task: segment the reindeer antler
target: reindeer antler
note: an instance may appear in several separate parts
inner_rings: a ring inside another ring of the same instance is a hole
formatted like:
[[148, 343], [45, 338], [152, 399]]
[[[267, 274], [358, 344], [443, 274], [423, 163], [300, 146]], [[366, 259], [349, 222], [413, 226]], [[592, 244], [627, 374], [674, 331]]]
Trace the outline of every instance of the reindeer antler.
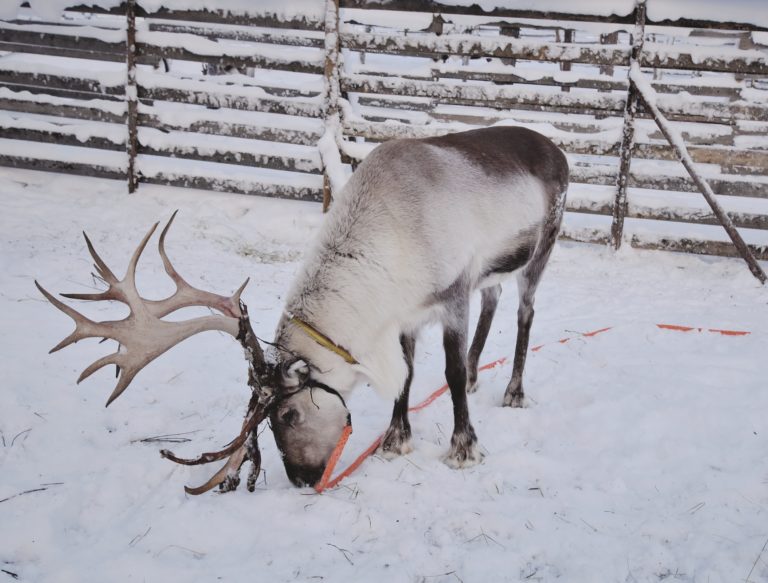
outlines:
[[[106, 404], [108, 406], [124, 392], [138, 372], [155, 359], [177, 344], [197, 333], [209, 330], [223, 331], [238, 339], [246, 350], [252, 370], [260, 371], [264, 367], [263, 353], [250, 326], [246, 307], [240, 300], [240, 295], [249, 281], [248, 278], [232, 296], [222, 296], [198, 289], [187, 283], [174, 268], [165, 251], [165, 237], [177, 213], [175, 211], [160, 235], [158, 247], [166, 272], [176, 284], [176, 291], [169, 297], [159, 301], [143, 299], [136, 290], [135, 275], [138, 260], [159, 223], [155, 223], [142, 240], [132, 256], [124, 278], [120, 281], [96, 252], [90, 239], [83, 233], [97, 273], [109, 287], [104, 292], [84, 294], [60, 294], [66, 298], [95, 301], [112, 300], [124, 303], [131, 309], [129, 314], [124, 320], [99, 322], [93, 321], [56, 298], [35, 281], [35, 285], [54, 306], [72, 318], [76, 329], [49, 352], [55, 352], [85, 338], [111, 338], [120, 344], [115, 353], [100, 358], [85, 369], [78, 379], [79, 383], [103, 367], [112, 364], [118, 367], [119, 377], [116, 385]], [[185, 488], [190, 494], [202, 493], [226, 481], [225, 489], [234, 489], [239, 481], [237, 473], [247, 456], [254, 462], [254, 471], [258, 474], [260, 457], [254, 434], [258, 425], [266, 416], [268, 397], [254, 392], [240, 435], [231, 444], [220, 451], [201, 455], [197, 460], [183, 460], [164, 450], [162, 454], [173, 461], [189, 465], [207, 463], [229, 457], [224, 467], [205, 484], [198, 488]], [[183, 321], [169, 322], [160, 318], [179, 309], [191, 306], [207, 306], [221, 313]], [[246, 444], [249, 435], [254, 436], [251, 444]], [[249, 382], [254, 389], [258, 388], [255, 382]], [[253, 371], [249, 378], [256, 379]]]

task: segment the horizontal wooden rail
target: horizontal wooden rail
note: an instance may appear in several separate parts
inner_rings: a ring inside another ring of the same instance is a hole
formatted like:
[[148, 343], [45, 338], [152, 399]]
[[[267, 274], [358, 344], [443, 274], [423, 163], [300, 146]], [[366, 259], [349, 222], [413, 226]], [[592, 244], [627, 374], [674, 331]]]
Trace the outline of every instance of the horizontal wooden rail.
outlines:
[[[378, 33], [342, 32], [341, 37], [342, 47], [354, 51], [416, 57], [438, 57], [449, 55], [477, 58], [483, 57], [567, 63], [581, 63], [599, 66], [628, 66], [630, 46], [626, 45], [581, 44], [557, 42], [544, 42], [499, 36], [489, 38], [472, 35], [438, 35], [416, 34], [406, 35], [402, 33], [382, 34]], [[710, 47], [696, 46], [696, 56], [686, 53], [686, 46], [671, 46], [648, 43], [640, 61], [642, 66], [669, 69], [681, 69], [761, 75], [768, 75], [768, 57], [759, 50], [742, 50], [725, 47]]]
[[[396, 95], [400, 97], [421, 97], [433, 99], [440, 103], [508, 109], [523, 109], [541, 111], [562, 111], [596, 115], [620, 115], [623, 110], [624, 97], [620, 94], [590, 93], [556, 93], [539, 90], [536, 86], [523, 87], [519, 85], [507, 86], [472, 84], [467, 83], [449, 84], [441, 82], [420, 81], [358, 75], [350, 75], [342, 80], [342, 90], [347, 92], [383, 95]], [[670, 119], [677, 121], [715, 121], [729, 123], [738, 120], [768, 121], [768, 103], [756, 103], [740, 102], [734, 103], [692, 102], [690, 98], [676, 95], [663, 95], [665, 110], [669, 112]], [[408, 103], [407, 108], [418, 109], [419, 105]], [[431, 109], [430, 104], [421, 104], [423, 110]], [[639, 115], [648, 117], [642, 110]]]
[[[619, 23], [633, 25], [636, 21], [634, 11], [623, 15], [612, 13], [599, 16], [575, 12], [531, 10], [508, 8], [497, 8], [486, 10], [476, 3], [463, 6], [452, 3], [444, 3], [434, 0], [339, 0], [342, 8], [430, 13], [437, 13], [447, 15], [463, 15], [486, 16], [497, 18], [513, 19], [561, 21], [578, 23], [582, 22]], [[687, 28], [715, 28], [726, 30], [746, 31], [753, 30], [768, 31], [768, 28], [760, 27], [753, 24], [733, 21], [718, 21], [690, 18], [682, 18], [674, 20], [647, 20], [650, 25]]]

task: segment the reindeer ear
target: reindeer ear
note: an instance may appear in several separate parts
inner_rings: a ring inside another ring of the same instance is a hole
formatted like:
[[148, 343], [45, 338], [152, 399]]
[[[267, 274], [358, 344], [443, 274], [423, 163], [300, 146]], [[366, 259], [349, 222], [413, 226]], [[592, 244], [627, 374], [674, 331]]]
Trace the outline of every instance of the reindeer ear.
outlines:
[[297, 386], [309, 375], [310, 369], [308, 363], [300, 358], [293, 361], [285, 363], [283, 369], [283, 376], [287, 386]]

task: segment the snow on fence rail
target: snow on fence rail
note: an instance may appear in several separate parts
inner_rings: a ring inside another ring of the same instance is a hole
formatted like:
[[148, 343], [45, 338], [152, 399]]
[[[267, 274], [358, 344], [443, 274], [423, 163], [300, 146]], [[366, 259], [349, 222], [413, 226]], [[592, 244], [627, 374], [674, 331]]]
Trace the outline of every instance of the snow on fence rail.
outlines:
[[[319, 143], [331, 116], [341, 116], [336, 139], [345, 163], [356, 165], [378, 141], [398, 137], [435, 135], [498, 123], [525, 125], [550, 137], [570, 156], [573, 182], [563, 236], [574, 240], [608, 242], [618, 214], [625, 227], [621, 237], [635, 246], [732, 255], [733, 251], [681, 164], [641, 104], [637, 107], [633, 139], [627, 140], [625, 110], [629, 88], [629, 69], [638, 10], [617, 15], [567, 14], [557, 0], [542, 2], [553, 11], [525, 11], [442, 5], [432, 0], [340, 0], [314, 0], [309, 12], [250, 14], [246, 11], [170, 10], [153, 2], [147, 11], [138, 0], [135, 22], [135, 113], [130, 109], [134, 88], [127, 85], [127, 8], [72, 8], [60, 18], [41, 18], [23, 7], [14, 18], [0, 23], [0, 164], [122, 178], [132, 170], [123, 152], [129, 151], [138, 181], [318, 200], [329, 185]], [[656, 104], [687, 141], [692, 157], [755, 253], [766, 260], [768, 253], [768, 29], [759, 24], [669, 18], [669, 11], [651, 3], [637, 61], [658, 95]], [[328, 8], [338, 13], [338, 31], [325, 30]], [[616, 187], [624, 180], [627, 200], [617, 202]], [[627, 164], [618, 164], [623, 149]]]

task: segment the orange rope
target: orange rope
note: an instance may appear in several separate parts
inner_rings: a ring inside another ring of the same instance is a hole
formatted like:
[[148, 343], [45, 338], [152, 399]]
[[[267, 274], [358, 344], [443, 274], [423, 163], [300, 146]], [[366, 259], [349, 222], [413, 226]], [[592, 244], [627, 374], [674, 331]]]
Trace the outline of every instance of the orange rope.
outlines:
[[666, 324], [657, 324], [657, 328], [668, 330], [680, 331], [684, 332], [695, 331], [701, 332], [705, 331], [713, 333], [718, 333], [722, 335], [733, 336], [741, 336], [750, 334], [752, 332], [746, 331], [728, 330], [724, 329], [706, 328], [700, 328], [685, 326]]
[[[352, 433], [352, 426], [348, 424], [344, 428], [342, 434], [331, 455], [321, 478], [319, 482], [315, 486], [315, 490], [319, 493], [328, 486], [328, 482], [334, 469], [340, 458], [347, 442]], [[334, 486], [341, 479], [340, 477], [334, 480]]]
[[[346, 426], [331, 456], [321, 479], [314, 487], [317, 493], [322, 493], [325, 489], [333, 488], [359, 468], [362, 463], [377, 450], [385, 434], [383, 434], [376, 438], [373, 443], [354, 460], [349, 466], [332, 480], [331, 475], [342, 454], [344, 448], [352, 432], [351, 426]], [[700, 328], [668, 324], [655, 324], [660, 329], [685, 332], [693, 331], [717, 333], [728, 336], [741, 336], [750, 334], [752, 332], [709, 328]], [[421, 410], [432, 404], [435, 400], [445, 393], [449, 388], [446, 383], [421, 402], [409, 408], [409, 413]], [[577, 337], [591, 338], [612, 329], [612, 326], [584, 333], [579, 333], [575, 336], [563, 338], [556, 342], [563, 344]], [[505, 363], [507, 359], [503, 357], [479, 367], [479, 371], [487, 370]], [[531, 348], [531, 352], [536, 352], [548, 344], [543, 344]]]
[[[368, 457], [374, 453], [379, 446], [383, 438], [384, 434], [376, 438], [373, 443], [354, 460], [347, 468], [334, 478], [330, 479], [331, 474], [340, 457], [348, 439], [352, 432], [351, 426], [346, 426], [331, 456], [321, 479], [314, 487], [317, 493], [321, 493], [326, 489], [335, 487], [339, 482], [353, 473]], [[418, 411], [428, 406], [448, 390], [448, 385], [445, 384], [430, 395], [420, 403], [409, 408], [409, 412]], [[481, 367], [479, 371], [490, 369], [504, 363], [507, 358], [500, 358]]]

